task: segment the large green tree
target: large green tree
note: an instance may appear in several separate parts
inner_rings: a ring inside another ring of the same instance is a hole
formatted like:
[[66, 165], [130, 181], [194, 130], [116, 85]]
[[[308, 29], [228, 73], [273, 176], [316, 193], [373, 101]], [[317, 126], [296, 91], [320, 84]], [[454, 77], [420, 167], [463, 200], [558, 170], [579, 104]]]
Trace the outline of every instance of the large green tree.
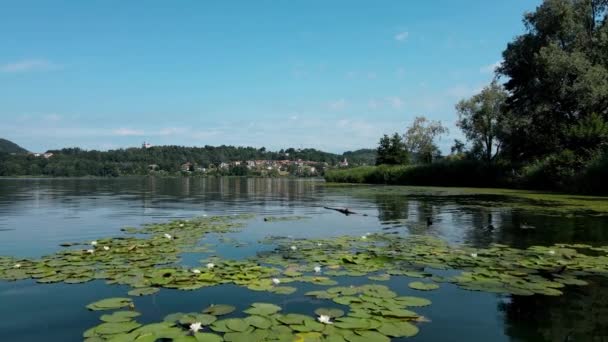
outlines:
[[569, 147], [568, 131], [579, 121], [595, 113], [605, 120], [608, 116], [608, 0], [545, 0], [534, 12], [525, 14], [524, 21], [526, 32], [511, 42], [503, 53], [503, 62], [498, 71], [499, 75], [505, 76], [506, 82], [505, 86], [510, 94], [507, 104], [517, 119], [509, 143], [510, 152], [513, 159], [531, 160]]
[[404, 136], [407, 149], [413, 154], [415, 154], [420, 162], [425, 163], [431, 163], [435, 157], [439, 155], [440, 153], [439, 149], [434, 140], [441, 135], [447, 133], [448, 129], [442, 125], [440, 121], [433, 121], [423, 117], [416, 117], [413, 123], [408, 128]]
[[407, 152], [406, 146], [402, 138], [398, 133], [394, 133], [392, 136], [384, 135], [380, 140], [378, 148], [377, 147], [376, 165], [403, 165], [408, 163], [409, 159], [408, 150]]
[[505, 104], [508, 94], [501, 85], [495, 81], [486, 87], [478, 94], [466, 100], [462, 100], [455, 106], [459, 116], [457, 124], [461, 129], [473, 146], [472, 150], [479, 153], [484, 160], [489, 166], [501, 151], [503, 141], [509, 130], [507, 110]]

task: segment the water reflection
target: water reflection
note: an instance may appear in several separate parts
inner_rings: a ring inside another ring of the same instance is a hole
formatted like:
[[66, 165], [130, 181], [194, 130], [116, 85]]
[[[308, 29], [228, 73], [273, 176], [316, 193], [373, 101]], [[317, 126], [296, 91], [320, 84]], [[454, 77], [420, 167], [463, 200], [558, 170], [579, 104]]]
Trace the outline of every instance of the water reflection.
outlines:
[[517, 340], [552, 341], [608, 341], [608, 283], [606, 279], [597, 278], [592, 280], [588, 286], [571, 288], [562, 296], [558, 297], [538, 296], [524, 297], [514, 296], [509, 300], [499, 305], [499, 310], [505, 313], [505, 326], [506, 334]]
[[[283, 179], [237, 178], [122, 178], [118, 179], [0, 179], [0, 255], [35, 256], [55, 252], [60, 242], [86, 240], [116, 235], [120, 227], [170, 219], [208, 214], [256, 213], [260, 215], [307, 215], [313, 219], [295, 222], [268, 224], [256, 222], [240, 236], [255, 246], [255, 242], [267, 235], [290, 235], [297, 237], [354, 234], [359, 235], [368, 231], [381, 231], [399, 234], [431, 234], [455, 243], [465, 243], [477, 246], [500, 243], [523, 248], [534, 244], [575, 243], [608, 244], [608, 218], [589, 216], [553, 216], [529, 210], [512, 209], [513, 200], [502, 196], [453, 196], [429, 195], [420, 190], [394, 189], [386, 191], [381, 187], [344, 188], [327, 186], [319, 181]], [[474, 319], [489, 327], [494, 327], [495, 320], [504, 325], [504, 335], [495, 328], [486, 328], [490, 340], [537, 341], [601, 341], [608, 337], [608, 285], [605, 280], [597, 279], [588, 287], [569, 287], [563, 297], [497, 297], [493, 295], [466, 292], [447, 286], [431, 295], [438, 299], [429, 309], [429, 315], [446, 324], [466, 324], [465, 319]], [[459, 301], [455, 297], [479, 303], [479, 317], [462, 317], [462, 305], [453, 306]], [[424, 330], [415, 340], [422, 341], [437, 341], [435, 331], [456, 331], [439, 323], [439, 330]], [[346, 215], [323, 209], [324, 206], [345, 207], [365, 215]], [[31, 300], [31, 293], [11, 294], [20, 300]], [[471, 336], [463, 329], [461, 337]]]

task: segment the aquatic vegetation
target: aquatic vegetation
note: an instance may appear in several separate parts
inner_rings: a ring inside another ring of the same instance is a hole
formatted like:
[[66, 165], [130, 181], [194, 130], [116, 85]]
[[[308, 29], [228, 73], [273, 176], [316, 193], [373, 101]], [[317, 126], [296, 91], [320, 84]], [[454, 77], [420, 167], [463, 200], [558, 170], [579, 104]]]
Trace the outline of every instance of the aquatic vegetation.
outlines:
[[267, 216], [263, 218], [265, 222], [274, 222], [289, 221], [293, 221], [309, 219], [311, 218], [307, 216]]
[[233, 313], [234, 308], [227, 305], [216, 305], [203, 310], [204, 314], [196, 313], [174, 313], [166, 316], [163, 322], [143, 325], [135, 320], [139, 313], [132, 311], [121, 311], [99, 317], [102, 323], [84, 332], [85, 341], [153, 341], [161, 339], [177, 341], [337, 341], [390, 341], [390, 337], [404, 337], [413, 336], [418, 333], [418, 327], [414, 324], [420, 316], [410, 311], [400, 308], [405, 306], [387, 287], [366, 286], [359, 289], [365, 301], [371, 303], [379, 302], [377, 309], [370, 309], [370, 305], [352, 304], [350, 310], [346, 316], [343, 310], [332, 308], [320, 308], [315, 310], [316, 317], [303, 314], [282, 313], [282, 307], [269, 303], [252, 303], [250, 307], [241, 313], [225, 318], [218, 317]]
[[[268, 303], [254, 303], [241, 313], [235, 313], [235, 307], [227, 305], [213, 305], [197, 313], [177, 313], [166, 316], [164, 322], [143, 325], [135, 320], [140, 314], [124, 308], [134, 309], [133, 298], [108, 298], [89, 304], [87, 308], [94, 311], [119, 310], [101, 316], [99, 325], [86, 331], [84, 336], [90, 341], [108, 340], [119, 341], [170, 339], [188, 341], [279, 341], [308, 340], [331, 341], [382, 341], [416, 335], [419, 322], [427, 320], [410, 309], [431, 305], [431, 300], [413, 296], [400, 296], [388, 287], [374, 283], [357, 286], [337, 286], [342, 277], [366, 277], [371, 282], [387, 282], [422, 291], [439, 290], [439, 283], [452, 283], [465, 290], [528, 296], [534, 295], [559, 296], [567, 286], [586, 286], [588, 276], [608, 276], [608, 246], [594, 246], [582, 244], [559, 244], [518, 249], [496, 244], [483, 248], [449, 244], [432, 236], [400, 236], [392, 234], [366, 234], [362, 236], [343, 236], [324, 239], [299, 239], [271, 237], [260, 242], [273, 245], [272, 249], [243, 260], [222, 259], [216, 256], [204, 258], [196, 268], [179, 265], [181, 254], [187, 251], [209, 251], [198, 243], [208, 235], [234, 232], [244, 227], [243, 220], [252, 217], [243, 215], [179, 220], [125, 230], [126, 236], [97, 239], [95, 245], [90, 242], [68, 243], [57, 253], [33, 260], [0, 256], [0, 280], [11, 281], [33, 279], [40, 283], [80, 283], [103, 279], [106, 283], [130, 285], [128, 295], [133, 297], [153, 295], [162, 289], [195, 290], [206, 287], [233, 284], [254, 291], [264, 291], [282, 295], [290, 295], [298, 291], [298, 282], [322, 286], [324, 290], [309, 291], [305, 294], [325, 303], [308, 315], [283, 312], [279, 305]], [[453, 270], [447, 277], [443, 270]]]

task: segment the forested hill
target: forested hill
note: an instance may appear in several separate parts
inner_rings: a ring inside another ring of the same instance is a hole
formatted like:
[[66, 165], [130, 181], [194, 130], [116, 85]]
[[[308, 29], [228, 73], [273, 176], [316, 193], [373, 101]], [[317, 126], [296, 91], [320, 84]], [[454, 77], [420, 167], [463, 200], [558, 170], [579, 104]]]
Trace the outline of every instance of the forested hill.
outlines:
[[8, 140], [0, 138], [0, 153], [28, 153], [28, 151], [20, 146]]
[[148, 174], [152, 165], [154, 170], [160, 170], [170, 173], [179, 172], [185, 163], [191, 163], [194, 168], [208, 168], [235, 161], [262, 160], [299, 160], [322, 163], [326, 163], [331, 166], [342, 162], [346, 157], [350, 165], [373, 165], [375, 161], [375, 153], [371, 150], [350, 151], [343, 154], [335, 154], [312, 149], [298, 149], [290, 148], [278, 151], [269, 151], [263, 148], [224, 146], [187, 147], [177, 146], [156, 146], [147, 148], [131, 148], [105, 151], [85, 150], [78, 148], [67, 148], [59, 150], [48, 150], [53, 155], [47, 158], [43, 156], [37, 157], [33, 155], [15, 155], [0, 153], [0, 176], [38, 175], [57, 176], [107, 176]]

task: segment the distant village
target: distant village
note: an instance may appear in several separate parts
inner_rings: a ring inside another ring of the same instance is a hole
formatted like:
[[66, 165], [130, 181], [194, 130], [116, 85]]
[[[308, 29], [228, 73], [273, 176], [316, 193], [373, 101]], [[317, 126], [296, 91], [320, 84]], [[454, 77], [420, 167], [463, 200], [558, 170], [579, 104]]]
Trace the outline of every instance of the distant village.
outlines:
[[[180, 172], [185, 173], [212, 174], [240, 174], [245, 173], [252, 174], [285, 176], [289, 175], [308, 176], [316, 176], [321, 175], [326, 168], [330, 167], [329, 163], [325, 162], [310, 161], [301, 159], [293, 160], [283, 159], [285, 160], [250, 160], [223, 162], [217, 164], [200, 165], [193, 161], [183, 163], [180, 167]], [[161, 171], [158, 164], [150, 164], [148, 167], [149, 171], [154, 172]], [[336, 167], [349, 167], [349, 162], [345, 157], [344, 160], [338, 163]], [[141, 148], [149, 148], [153, 146], [149, 143], [144, 142]], [[289, 156], [289, 152], [284, 155]]]

